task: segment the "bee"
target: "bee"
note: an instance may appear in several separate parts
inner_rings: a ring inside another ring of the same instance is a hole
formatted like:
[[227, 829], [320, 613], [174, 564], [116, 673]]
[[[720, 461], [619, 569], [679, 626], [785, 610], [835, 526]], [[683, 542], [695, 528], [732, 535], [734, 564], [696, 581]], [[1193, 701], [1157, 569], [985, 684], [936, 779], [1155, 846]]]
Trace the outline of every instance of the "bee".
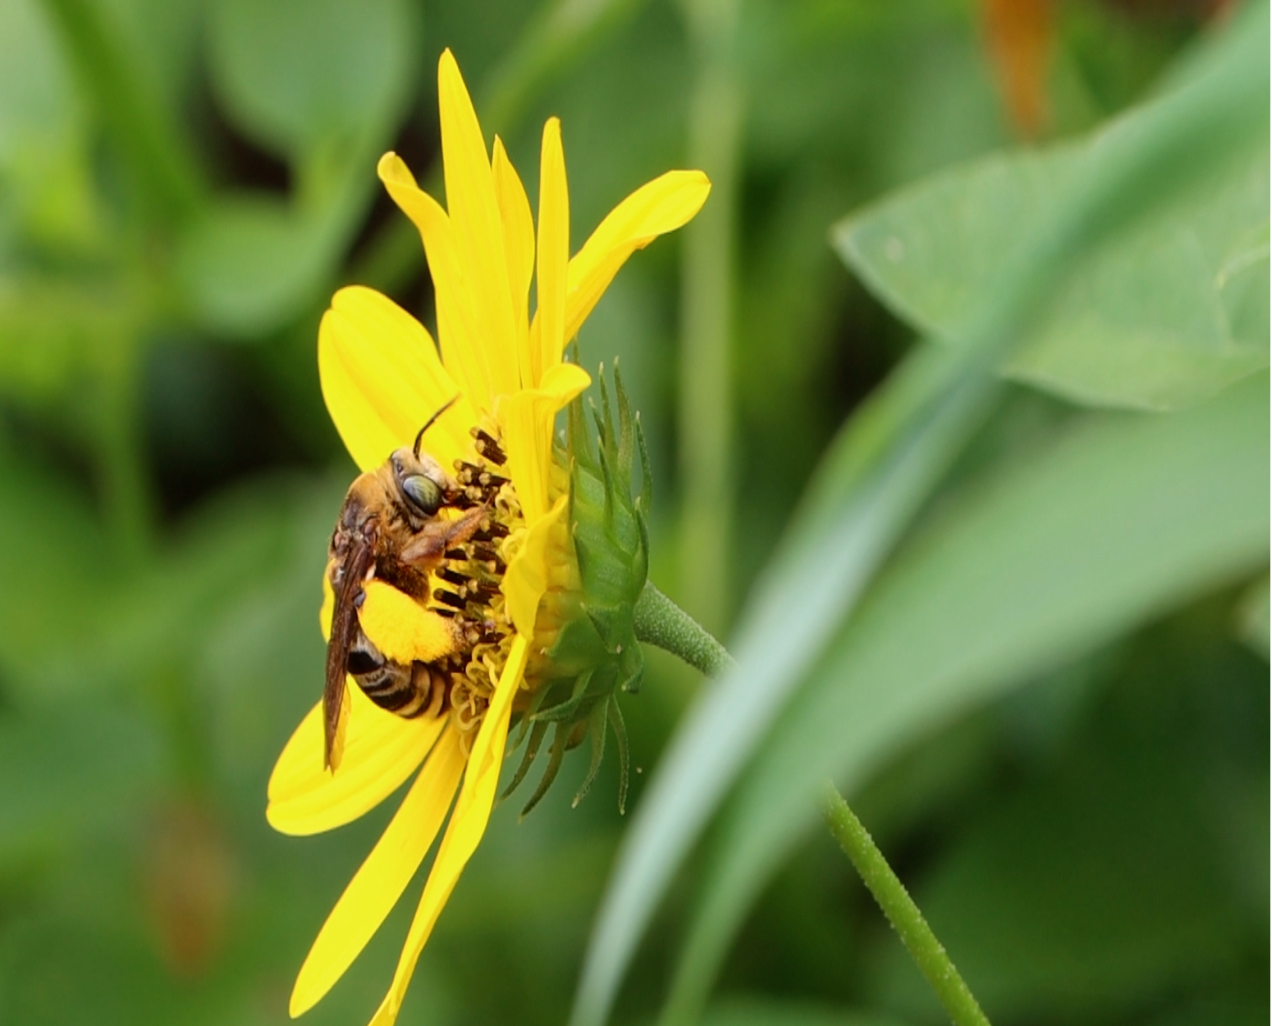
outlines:
[[[468, 594], [489, 599], [495, 585], [474, 583], [466, 573], [446, 568], [448, 561], [459, 561], [461, 571], [469, 569], [476, 548], [484, 566], [502, 571], [502, 561], [486, 544], [505, 532], [491, 517], [493, 501], [505, 479], [475, 465], [457, 462], [458, 481], [421, 447], [426, 430], [453, 404], [452, 400], [431, 416], [410, 446], [396, 449], [378, 469], [361, 474], [348, 489], [331, 538], [326, 573], [335, 597], [326, 661], [323, 706], [325, 768], [334, 770], [340, 759], [339, 740], [347, 677], [351, 677], [376, 705], [409, 718], [440, 709], [448, 694], [452, 660], [447, 657], [480, 639], [493, 624], [481, 622], [482, 603], [468, 601]], [[386, 657], [362, 630], [358, 617], [367, 581], [378, 578], [422, 604], [439, 601], [428, 613], [444, 622], [453, 647], [434, 662], [405, 664]], [[503, 454], [490, 436], [477, 431], [478, 450], [494, 462], [503, 463]], [[460, 591], [430, 590], [433, 574], [460, 585]], [[444, 510], [463, 511], [457, 516], [442, 516]]]

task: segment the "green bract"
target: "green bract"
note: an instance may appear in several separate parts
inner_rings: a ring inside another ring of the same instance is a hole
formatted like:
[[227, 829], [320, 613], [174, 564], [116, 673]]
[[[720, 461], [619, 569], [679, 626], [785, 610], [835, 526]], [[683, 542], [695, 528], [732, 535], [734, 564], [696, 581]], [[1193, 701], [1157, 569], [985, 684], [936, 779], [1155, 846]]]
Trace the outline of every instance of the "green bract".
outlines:
[[[601, 404], [592, 410], [598, 445], [593, 449], [581, 400], [571, 403], [566, 461], [570, 469], [570, 534], [577, 561], [578, 581], [558, 602], [558, 615], [563, 624], [546, 656], [548, 684], [542, 687], [521, 725], [529, 735], [525, 755], [505, 795], [518, 786], [541, 747], [550, 726], [553, 730], [548, 768], [522, 814], [534, 807], [554, 780], [565, 751], [591, 738], [591, 764], [573, 803], [577, 805], [591, 787], [603, 757], [607, 728], [613, 728], [621, 759], [619, 805], [625, 806], [628, 758], [625, 728], [617, 700], [619, 691], [638, 691], [644, 665], [634, 626], [634, 608], [647, 579], [649, 546], [646, 519], [651, 500], [648, 456], [638, 416], [634, 416], [615, 365], [615, 413], [601, 368]], [[633, 498], [633, 469], [639, 452], [642, 484], [640, 493]]]

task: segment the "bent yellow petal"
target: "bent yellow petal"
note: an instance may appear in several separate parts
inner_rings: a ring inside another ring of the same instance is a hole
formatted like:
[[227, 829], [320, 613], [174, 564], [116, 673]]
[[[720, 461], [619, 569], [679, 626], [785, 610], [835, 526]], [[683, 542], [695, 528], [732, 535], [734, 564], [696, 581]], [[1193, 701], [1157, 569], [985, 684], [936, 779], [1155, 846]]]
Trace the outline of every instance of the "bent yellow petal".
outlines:
[[532, 523], [548, 512], [548, 485], [550, 478], [552, 436], [555, 414], [590, 385], [590, 376], [575, 364], [563, 363], [552, 368], [543, 378], [540, 389], [523, 391], [501, 398], [495, 412], [502, 434], [502, 444], [507, 455], [510, 474], [526, 520]]
[[319, 702], [301, 722], [282, 752], [269, 779], [266, 818], [276, 830], [289, 835], [311, 835], [349, 823], [382, 802], [419, 766], [436, 740], [447, 718], [406, 719], [380, 709], [350, 680], [347, 687], [350, 703], [343, 758], [339, 769], [332, 773], [324, 769], [322, 708]]
[[[363, 471], [381, 466], [395, 448], [410, 444], [416, 433], [430, 416], [461, 392], [443, 366], [429, 335], [420, 323], [386, 297], [373, 290], [355, 286], [337, 291], [319, 329], [319, 367], [322, 390], [328, 410], [349, 452]], [[463, 397], [430, 428], [427, 447], [445, 465], [470, 449], [468, 429], [476, 417], [471, 405]]]
[[512, 701], [520, 686], [528, 654], [528, 641], [519, 635], [516, 639], [473, 746], [462, 787], [435, 862], [430, 872], [389, 990], [370, 1026], [391, 1026], [395, 1021], [416, 963], [440, 913], [484, 833], [494, 800], [507, 737]]
[[710, 182], [702, 171], [670, 171], [641, 187], [627, 197], [604, 219], [569, 265], [565, 343], [573, 338], [619, 269], [634, 251], [647, 245], [659, 235], [678, 229], [690, 220], [703, 205], [710, 190]]
[[319, 612], [320, 629], [325, 643], [330, 640], [331, 624], [334, 613], [334, 592], [328, 575], [324, 573], [322, 583], [323, 600]]
[[568, 511], [568, 495], [561, 495], [547, 515], [531, 524], [521, 547], [510, 561], [502, 585], [509, 614], [518, 633], [528, 638], [533, 636], [539, 603], [549, 584], [549, 554], [554, 540], [553, 535]]
[[363, 603], [358, 612], [359, 622], [366, 635], [385, 656], [396, 662], [408, 665], [413, 661], [432, 662], [450, 654], [457, 645], [456, 629], [453, 621], [425, 608], [400, 590], [382, 581], [372, 580], [365, 583]]
[[440, 827], [459, 784], [467, 760], [457, 732], [448, 729], [439, 740], [390, 823], [341, 896], [325, 922], [303, 964], [293, 988], [289, 1008], [291, 1017], [299, 1016], [316, 1004], [345, 972], [378, 929], [417, 870]]
[[488, 354], [487, 367], [494, 396], [511, 393], [520, 386], [512, 303], [509, 291], [502, 222], [488, 153], [473, 104], [453, 56], [447, 49], [440, 59], [438, 73], [439, 110], [447, 209], [454, 235], [462, 279], [460, 285], [469, 295], [483, 347]]
[[536, 314], [537, 332], [536, 345], [531, 354], [532, 379], [524, 382], [526, 388], [539, 388], [543, 373], [560, 362], [565, 343], [566, 294], [569, 259], [569, 209], [567, 180], [559, 120], [551, 117], [544, 126], [541, 149], [538, 237], [537, 309]]
[[451, 220], [435, 199], [420, 189], [406, 165], [394, 152], [382, 155], [377, 168], [378, 174], [393, 200], [414, 223], [421, 235], [435, 288], [439, 337], [443, 363], [456, 378], [471, 403], [481, 410], [490, 410], [493, 392], [481, 327], [470, 291], [465, 288], [465, 275]]

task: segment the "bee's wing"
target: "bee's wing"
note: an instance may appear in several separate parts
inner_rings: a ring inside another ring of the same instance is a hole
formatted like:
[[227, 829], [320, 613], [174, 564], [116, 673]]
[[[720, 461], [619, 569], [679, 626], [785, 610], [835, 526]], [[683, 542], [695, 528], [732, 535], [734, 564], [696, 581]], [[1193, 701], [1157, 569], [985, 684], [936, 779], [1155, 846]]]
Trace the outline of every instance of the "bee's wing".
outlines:
[[343, 737], [342, 723], [348, 704], [346, 690], [348, 656], [359, 627], [354, 601], [372, 564], [373, 550], [370, 540], [360, 535], [352, 541], [347, 559], [344, 563], [341, 583], [336, 589], [330, 636], [328, 644], [323, 702], [324, 736], [324, 766], [333, 771], [339, 766]]

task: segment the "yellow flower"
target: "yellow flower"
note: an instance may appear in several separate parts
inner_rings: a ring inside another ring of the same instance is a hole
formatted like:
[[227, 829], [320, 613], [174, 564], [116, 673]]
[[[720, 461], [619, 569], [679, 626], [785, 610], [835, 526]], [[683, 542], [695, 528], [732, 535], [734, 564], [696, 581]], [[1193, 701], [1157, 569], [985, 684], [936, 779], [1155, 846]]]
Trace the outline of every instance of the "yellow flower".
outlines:
[[[332, 910], [300, 970], [289, 1005], [293, 1017], [311, 1008], [349, 967], [404, 891], [443, 825], [447, 824], [388, 993], [372, 1021], [374, 1026], [393, 1024], [418, 957], [448, 897], [484, 832], [494, 800], [512, 715], [535, 689], [535, 631], [543, 596], [572, 573], [565, 472], [553, 461], [553, 418], [590, 383], [587, 373], [563, 360], [564, 349], [630, 254], [695, 216], [710, 188], [702, 172], [670, 171], [632, 193], [609, 214], [576, 255], [570, 258], [568, 198], [559, 122], [550, 118], [543, 130], [537, 232], [524, 187], [496, 136], [491, 157], [455, 59], [446, 51], [439, 64], [439, 100], [447, 210], [420, 189], [402, 160], [389, 152], [377, 169], [391, 196], [421, 232], [435, 288], [441, 357], [424, 327], [385, 296], [357, 286], [337, 292], [319, 330], [319, 361], [324, 399], [348, 450], [364, 472], [379, 467], [395, 449], [408, 445], [429, 415], [459, 396], [428, 432], [424, 448], [446, 468], [460, 461], [486, 467], [471, 429], [487, 432], [511, 482], [500, 493], [502, 581], [490, 604], [498, 631], [461, 655], [468, 660], [440, 709], [410, 720], [383, 710], [351, 683], [342, 758], [332, 773], [324, 770], [321, 706], [305, 717], [279, 758], [269, 784], [268, 820], [280, 832], [305, 835], [332, 829], [365, 814], [419, 770], [391, 822]], [[383, 653], [401, 662], [435, 658], [436, 620], [402, 592], [372, 580], [358, 614], [363, 630]], [[536, 314], [527, 316], [532, 277], [536, 287]], [[321, 618], [326, 631], [330, 617], [330, 595]]]

